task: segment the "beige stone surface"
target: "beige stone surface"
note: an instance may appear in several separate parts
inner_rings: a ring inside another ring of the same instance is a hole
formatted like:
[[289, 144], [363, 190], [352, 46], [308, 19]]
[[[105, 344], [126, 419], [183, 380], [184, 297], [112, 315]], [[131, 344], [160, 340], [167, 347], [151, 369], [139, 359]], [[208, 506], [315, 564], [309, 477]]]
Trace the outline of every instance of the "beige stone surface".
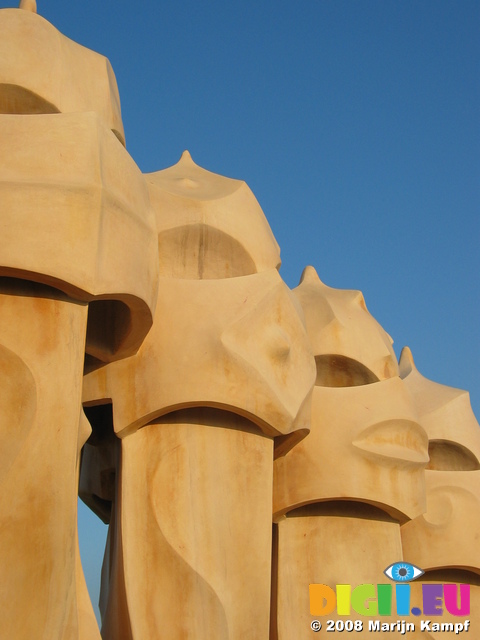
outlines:
[[[0, 115], [0, 143], [3, 151], [0, 161], [0, 196], [2, 200], [2, 242], [0, 246], [0, 273], [45, 283], [65, 291], [73, 298], [96, 302], [90, 307], [87, 352], [97, 359], [108, 361], [136, 350], [151, 325], [157, 290], [158, 258], [153, 216], [146, 187], [141, 173], [124, 148], [94, 113], [40, 115], [32, 116]], [[131, 243], [143, 247], [141, 252], [130, 251]]]
[[304, 270], [299, 286], [293, 290], [300, 302], [305, 315], [307, 331], [317, 363], [317, 385], [334, 387], [362, 385], [398, 375], [398, 366], [390, 337], [368, 311], [361, 291], [336, 289], [327, 286], [319, 278], [314, 268], [310, 266]]
[[[93, 361], [114, 359], [135, 351], [151, 325], [157, 286], [156, 236], [146, 187], [141, 174], [121, 144], [94, 113], [23, 116], [0, 115], [0, 135], [3, 153], [0, 162], [0, 196], [2, 200], [2, 242], [0, 246], [2, 363], [3, 384], [1, 406], [3, 466], [0, 475], [4, 499], [0, 509], [3, 584], [16, 602], [3, 617], [6, 637], [21, 638], [41, 637], [90, 640], [100, 635], [88, 596], [77, 551], [76, 516], [79, 452], [91, 430], [81, 410], [81, 385], [86, 350]], [[145, 246], [145, 253], [125, 258], [132, 237]], [[16, 622], [27, 607], [30, 615]], [[14, 518], [10, 496], [14, 496]]]
[[413, 396], [423, 426], [428, 434], [430, 459], [428, 469], [451, 471], [480, 470], [480, 427], [472, 410], [468, 392], [437, 383], [424, 377], [416, 368], [411, 351], [407, 346], [402, 351], [400, 362], [400, 372], [405, 384]]
[[[111, 431], [121, 438], [121, 453], [115, 464], [116, 484], [115, 493], [102, 481], [112, 468], [112, 445], [107, 442], [89, 446], [84, 455], [80, 485], [82, 498], [105, 520], [110, 519], [109, 538], [104, 564], [102, 588], [102, 632], [105, 639], [159, 637], [162, 628], [169, 638], [266, 638], [269, 626], [271, 562], [271, 513], [274, 439], [282, 453], [308, 432], [310, 417], [310, 395], [315, 379], [315, 365], [298, 302], [278, 274], [279, 250], [259, 205], [245, 183], [215, 175], [195, 165], [187, 153], [178, 164], [167, 170], [146, 176], [157, 220], [161, 274], [154, 326], [136, 355], [86, 374], [83, 395], [96, 432], [103, 429], [102, 410], [95, 406], [112, 398]], [[149, 579], [152, 570], [157, 578], [154, 586]]]
[[[274, 466], [274, 517], [278, 522], [278, 535], [275, 546], [271, 640], [284, 640], [311, 636], [308, 585], [317, 583], [332, 586], [389, 583], [383, 572], [389, 565], [402, 559], [400, 523], [423, 513], [426, 499], [424, 468], [428, 461], [428, 438], [419, 423], [413, 397], [400, 377], [390, 338], [368, 312], [360, 292], [331, 289], [323, 284], [312, 267], [308, 266], [295, 292], [305, 314], [307, 331], [317, 365], [317, 377], [312, 397], [311, 432], [290, 451], [276, 460]], [[335, 611], [323, 618], [324, 630], [327, 620], [359, 619], [363, 621], [362, 637], [377, 636], [375, 631], [368, 632], [368, 618], [351, 611], [351, 616], [338, 616]], [[392, 616], [381, 617], [382, 621], [392, 623], [398, 620], [395, 610]], [[388, 632], [391, 637], [401, 637], [399, 630]]]
[[[361, 292], [333, 289], [323, 284], [312, 267], [307, 267], [295, 292], [305, 314], [307, 331], [316, 361], [317, 377], [312, 397], [311, 432], [290, 451], [276, 460], [274, 466], [274, 519], [278, 521], [278, 535], [275, 546], [271, 640], [310, 637], [312, 617], [309, 610], [308, 584], [351, 585], [389, 583], [383, 572], [389, 565], [402, 559], [400, 523], [423, 513], [426, 505], [425, 466], [428, 461], [428, 440], [425, 430], [420, 426], [413, 396], [399, 376], [391, 339], [368, 312]], [[327, 619], [359, 619], [363, 621], [362, 637], [370, 637], [377, 633], [368, 631], [368, 618], [352, 612], [350, 616], [339, 616], [334, 612], [323, 618], [324, 629]], [[392, 623], [398, 620], [395, 610], [392, 616], [381, 617], [382, 621]], [[391, 637], [401, 637], [399, 630], [388, 632]]]
[[103, 56], [76, 43], [62, 34], [51, 24], [35, 12], [34, 3], [23, 1], [20, 9], [0, 9], [0, 29], [2, 36], [0, 43], [0, 114], [33, 114], [95, 112], [106, 127], [114, 132], [124, 145], [124, 134], [117, 83], [109, 61]]
[[402, 535], [405, 557], [424, 569], [455, 568], [467, 568], [480, 573], [480, 554], [478, 542], [480, 538], [480, 428], [471, 409], [468, 393], [439, 384], [424, 378], [416, 368], [410, 350], [404, 348], [400, 362], [405, 384], [414, 394], [421, 424], [425, 427], [429, 437], [430, 461], [426, 472], [427, 494], [427, 507], [425, 513], [403, 526]]
[[357, 500], [378, 506], [402, 521], [422, 513], [425, 505], [424, 468], [428, 461], [426, 433], [418, 423], [412, 396], [398, 375], [398, 369], [390, 337], [367, 311], [362, 294], [358, 291], [334, 289], [323, 284], [313, 267], [306, 267], [300, 283], [294, 291], [305, 315], [307, 333], [316, 362], [317, 374], [311, 405], [311, 433], [285, 456], [276, 459], [274, 473], [274, 518], [300, 506], [328, 500]]
[[309, 344], [293, 297], [275, 269], [235, 278], [208, 280], [160, 279], [159, 296], [154, 325], [136, 356], [86, 375], [84, 385], [84, 401], [93, 404], [107, 398], [113, 398], [115, 432], [121, 437], [163, 414], [182, 408], [196, 406], [209, 406], [228, 410], [246, 417], [271, 436], [284, 435], [300, 430], [304, 436], [309, 427], [310, 411], [308, 399], [315, 377], [315, 367]]
[[[47, 286], [3, 278], [0, 283], [0, 374], [2, 378], [0, 408], [1, 453], [0, 494], [0, 601], [9, 605], [2, 608], [2, 636], [20, 640], [39, 637], [69, 640], [78, 637], [77, 580], [81, 581], [76, 556], [76, 518], [79, 451], [86, 438], [81, 409], [81, 375], [84, 357], [87, 304], [82, 302], [73, 303], [66, 295]], [[87, 623], [88, 613], [82, 618]]]
[[37, 9], [36, 0], [20, 0], [19, 7], [21, 9], [34, 12], [36, 13]]
[[[422, 602], [421, 591], [422, 585], [431, 582], [457, 584], [470, 584], [470, 613], [467, 617], [470, 621], [472, 632], [477, 634], [480, 624], [480, 555], [479, 551], [480, 529], [480, 473], [479, 464], [480, 442], [480, 429], [471, 408], [467, 392], [434, 382], [424, 377], [416, 368], [411, 351], [407, 346], [402, 352], [400, 362], [400, 373], [415, 399], [420, 421], [428, 433], [430, 459], [426, 472], [427, 507], [424, 513], [401, 527], [402, 543], [405, 559], [425, 570], [426, 574], [412, 584], [412, 601]], [[431, 618], [433, 623], [456, 623], [465, 621], [465, 617], [453, 616], [443, 606], [443, 614]], [[413, 637], [422, 638], [451, 637], [451, 632], [447, 630], [421, 634], [418, 630]]]
[[[399, 524], [387, 518], [379, 510], [349, 503], [326, 503], [322, 505], [315, 505], [293, 512], [278, 522], [277, 583], [275, 603], [277, 620], [269, 640], [311, 639], [312, 635], [311, 620], [319, 620], [323, 626], [320, 634], [326, 634], [326, 620], [363, 620], [363, 632], [354, 632], [357, 637], [377, 637], [377, 632], [368, 632], [368, 618], [350, 610], [350, 615], [338, 615], [337, 609], [325, 616], [310, 615], [309, 584], [324, 584], [335, 590], [337, 585], [349, 584], [353, 588], [362, 584], [384, 584], [390, 582], [383, 573], [384, 569], [392, 563], [392, 559], [401, 560], [402, 555]], [[392, 622], [398, 618], [385, 616], [384, 621]], [[388, 637], [400, 637], [400, 635], [389, 631]]]
[[[412, 587], [412, 601], [428, 581], [472, 584], [472, 626], [480, 624], [480, 430], [466, 392], [432, 382], [419, 373], [407, 348], [397, 364], [390, 337], [368, 311], [362, 293], [323, 285], [312, 266], [292, 293], [279, 276], [280, 250], [262, 210], [246, 183], [203, 170], [186, 151], [176, 165], [144, 176], [126, 150], [116, 79], [108, 59], [68, 39], [36, 13], [36, 0], [21, 0], [19, 9], [0, 10], [0, 231], [0, 601], [4, 603], [0, 636], [15, 640], [101, 640], [80, 561], [76, 514], [77, 493], [110, 526], [103, 566], [100, 604], [103, 640], [289, 640], [311, 636], [308, 584], [386, 584], [385, 567], [403, 558], [427, 571]], [[458, 621], [446, 612], [438, 620]]]
[[400, 378], [396, 377], [376, 383], [346, 388], [314, 387], [312, 402], [312, 421], [310, 434], [286, 455], [276, 460], [274, 482], [274, 513], [277, 517], [291, 509], [307, 504], [327, 500], [358, 500], [381, 508], [401, 521], [423, 513], [425, 506], [424, 468], [428, 460], [428, 446], [426, 434], [420, 426], [409, 394]]
[[[0, 539], [0, 600], [8, 605], [2, 611], [2, 636], [19, 640], [43, 637], [49, 640], [95, 640], [100, 634], [86, 586], [78, 550], [77, 503], [80, 450], [92, 431], [81, 406], [82, 375], [87, 352], [87, 369], [135, 352], [151, 325], [157, 293], [157, 239], [147, 186], [142, 175], [123, 146], [123, 127], [115, 78], [107, 59], [70, 41], [37, 14], [34, 0], [21, 0], [20, 9], [0, 10], [0, 149], [0, 198], [2, 203], [0, 257], [0, 373], [2, 380], [0, 399], [1, 458]], [[143, 248], [138, 253], [129, 250], [133, 242]]]
[[405, 524], [402, 528], [402, 537], [405, 557], [408, 561], [425, 569], [434, 569], [447, 567], [464, 568], [480, 572], [480, 550], [479, 546], [480, 534], [480, 471], [426, 471], [427, 508], [424, 514]]
[[172, 640], [219, 638], [267, 638], [269, 621], [271, 536], [271, 464], [274, 443], [242, 418], [208, 409], [192, 409], [170, 414], [121, 440], [121, 478], [115, 510], [115, 525], [108, 558], [109, 568], [108, 601], [104, 612], [102, 632], [105, 639], [150, 638], [168, 637]]
[[229, 178], [210, 172], [194, 163], [189, 153], [185, 151], [177, 164], [164, 170], [145, 175], [157, 219], [160, 274], [169, 277], [199, 279], [224, 278], [248, 275], [280, 266], [280, 250], [266, 219], [255, 197], [245, 182]]

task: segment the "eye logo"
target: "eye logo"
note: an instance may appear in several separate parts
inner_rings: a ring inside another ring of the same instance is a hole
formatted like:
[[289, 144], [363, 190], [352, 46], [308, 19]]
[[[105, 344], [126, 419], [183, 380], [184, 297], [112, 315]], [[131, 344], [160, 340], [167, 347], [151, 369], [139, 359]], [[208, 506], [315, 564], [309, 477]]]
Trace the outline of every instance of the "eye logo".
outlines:
[[392, 564], [384, 570], [385, 575], [392, 580], [399, 582], [409, 582], [415, 579], [424, 574], [424, 571], [412, 564], [405, 562], [397, 562]]

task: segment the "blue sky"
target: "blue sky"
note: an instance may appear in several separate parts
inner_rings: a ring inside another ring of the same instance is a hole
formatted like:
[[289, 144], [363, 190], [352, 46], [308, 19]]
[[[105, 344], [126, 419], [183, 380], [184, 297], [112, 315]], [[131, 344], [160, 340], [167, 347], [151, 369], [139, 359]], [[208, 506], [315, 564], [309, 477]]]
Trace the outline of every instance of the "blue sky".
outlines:
[[[362, 289], [369, 309], [391, 335], [398, 355], [404, 345], [410, 345], [420, 372], [439, 382], [469, 390], [476, 415], [480, 417], [480, 294], [478, 249], [480, 241], [480, 4], [475, 0], [382, 0], [220, 1], [144, 0], [140, 2], [38, 0], [38, 11], [68, 37], [109, 57], [119, 85], [128, 150], [144, 173], [175, 164], [186, 148], [197, 163], [212, 171], [247, 181], [259, 201], [282, 248], [282, 275], [289, 286], [296, 287], [304, 265], [313, 264], [324, 282], [333, 287]], [[91, 589], [98, 578], [105, 527], [80, 509], [80, 533], [87, 580]], [[17, 5], [0, 0], [0, 8]]]

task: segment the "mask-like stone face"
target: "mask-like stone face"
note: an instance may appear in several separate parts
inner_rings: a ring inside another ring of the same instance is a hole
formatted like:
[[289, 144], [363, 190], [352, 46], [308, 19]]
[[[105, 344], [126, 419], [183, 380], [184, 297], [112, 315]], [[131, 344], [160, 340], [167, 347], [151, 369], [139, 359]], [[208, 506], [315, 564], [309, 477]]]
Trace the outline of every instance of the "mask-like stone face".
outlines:
[[317, 376], [312, 398], [311, 433], [284, 457], [275, 461], [274, 512], [278, 515], [303, 505], [328, 500], [356, 500], [377, 506], [402, 521], [423, 513], [425, 502], [424, 468], [428, 460], [426, 435], [418, 422], [412, 399], [397, 374], [398, 368], [390, 337], [368, 312], [361, 292], [331, 289], [323, 284], [312, 267], [306, 267], [300, 285], [293, 291], [305, 314], [307, 332], [316, 361]]
[[155, 417], [182, 408], [208, 406], [234, 412], [248, 418], [269, 435], [281, 435], [309, 428], [310, 407], [306, 401], [315, 380], [315, 365], [306, 334], [293, 297], [275, 269], [244, 277], [217, 280], [179, 280], [162, 277], [154, 326], [136, 356], [110, 366], [107, 371], [107, 394], [114, 399], [114, 422], [117, 433], [141, 426]]
[[185, 151], [177, 164], [164, 170], [145, 175], [157, 221], [160, 272], [162, 276], [186, 279], [209, 279], [238, 277], [280, 267], [280, 250], [262, 210], [253, 194], [245, 182], [225, 177], [206, 170], [194, 163], [189, 153]]
[[[55, 286], [73, 298], [90, 301], [86, 351], [97, 361], [107, 362], [135, 352], [150, 328], [157, 295], [158, 258], [154, 220], [144, 179], [134, 162], [112, 133], [105, 128], [96, 113], [84, 113], [25, 116], [21, 115], [1, 115], [0, 120], [0, 195], [2, 202], [2, 241], [0, 247], [0, 273], [7, 276], [33, 274], [36, 281]], [[132, 251], [131, 246], [142, 247], [141, 251]], [[21, 14], [37, 16], [21, 10]]]
[[410, 396], [399, 378], [395, 378], [367, 385], [345, 388], [315, 387], [313, 392], [311, 433], [290, 452], [276, 461], [275, 474], [274, 509], [279, 514], [304, 504], [328, 500], [356, 500], [377, 506], [400, 520], [417, 516], [425, 510], [424, 468], [428, 460], [427, 437], [417, 420]]
[[427, 571], [447, 567], [469, 569], [480, 573], [480, 548], [478, 542], [480, 536], [480, 429], [471, 408], [468, 393], [430, 381], [422, 376], [415, 367], [410, 350], [406, 347], [401, 354], [400, 367], [405, 384], [414, 395], [419, 414], [419, 419], [428, 434], [430, 459], [426, 472], [427, 508], [425, 513], [402, 527], [402, 541], [405, 558]]
[[317, 385], [321, 386], [342, 387], [366, 384], [398, 375], [398, 366], [390, 337], [367, 310], [362, 293], [358, 291], [335, 289], [327, 286], [322, 283], [313, 267], [306, 267], [300, 284], [294, 291], [304, 311], [308, 336], [311, 342], [317, 365]]

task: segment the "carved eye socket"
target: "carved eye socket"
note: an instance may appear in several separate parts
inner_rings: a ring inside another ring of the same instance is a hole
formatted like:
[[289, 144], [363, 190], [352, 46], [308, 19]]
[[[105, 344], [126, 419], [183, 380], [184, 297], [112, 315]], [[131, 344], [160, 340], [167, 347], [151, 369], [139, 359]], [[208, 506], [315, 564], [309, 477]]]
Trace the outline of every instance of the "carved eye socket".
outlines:
[[457, 443], [443, 440], [431, 440], [429, 443], [429, 456], [430, 460], [426, 468], [430, 470], [445, 471], [470, 471], [480, 469], [480, 465], [475, 455], [471, 451]]
[[385, 575], [389, 578], [397, 582], [408, 582], [414, 580], [420, 576], [424, 574], [424, 571], [412, 564], [405, 562], [398, 562], [392, 564], [384, 570]]
[[378, 381], [378, 377], [365, 366], [356, 360], [337, 354], [328, 354], [315, 357], [317, 371], [316, 386], [329, 387], [349, 387], [370, 384]]

